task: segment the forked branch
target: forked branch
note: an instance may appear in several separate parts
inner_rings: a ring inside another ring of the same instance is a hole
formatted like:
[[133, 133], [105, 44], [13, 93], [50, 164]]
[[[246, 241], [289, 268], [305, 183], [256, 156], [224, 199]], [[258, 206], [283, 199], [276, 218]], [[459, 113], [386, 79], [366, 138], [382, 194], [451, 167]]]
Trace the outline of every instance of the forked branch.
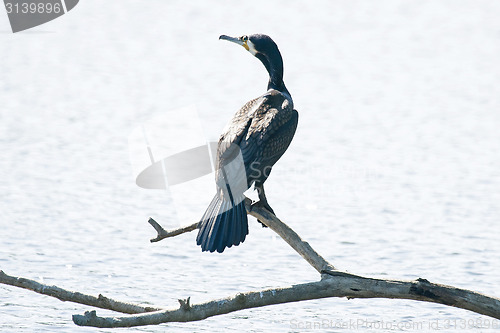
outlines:
[[[274, 215], [264, 208], [259, 206], [253, 205], [251, 200], [246, 197], [245, 202], [247, 213], [261, 221], [268, 227], [279, 235], [297, 252], [320, 273], [326, 269], [334, 270], [334, 266], [329, 263], [310, 246], [308, 242], [302, 240], [299, 235]], [[175, 236], [192, 231], [197, 229], [199, 221], [190, 225], [169, 231], [167, 231], [157, 223], [154, 219], [150, 218], [148, 222], [154, 227], [157, 232], [157, 237], [149, 241], [156, 242], [166, 238]]]
[[174, 230], [168, 231], [166, 230], [152, 218], [151, 217], [148, 221], [155, 229], [157, 232], [157, 237], [154, 238], [149, 241], [152, 242], [157, 242], [162, 240], [166, 238], [172, 237], [188, 232], [192, 231], [197, 229], [199, 223], [198, 222], [194, 223], [191, 225], [179, 228]]

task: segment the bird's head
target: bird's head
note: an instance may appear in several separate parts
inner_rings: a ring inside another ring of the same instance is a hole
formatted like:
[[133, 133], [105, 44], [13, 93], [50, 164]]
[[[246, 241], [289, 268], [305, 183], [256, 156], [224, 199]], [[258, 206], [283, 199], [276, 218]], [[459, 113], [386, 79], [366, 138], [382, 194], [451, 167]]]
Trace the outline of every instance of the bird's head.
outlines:
[[279, 50], [276, 44], [269, 36], [262, 34], [254, 34], [249, 36], [245, 35], [238, 37], [232, 37], [225, 35], [221, 35], [218, 39], [226, 40], [241, 45], [248, 51], [262, 62], [266, 68], [270, 76], [270, 87], [281, 90], [279, 86], [283, 85], [283, 90], [284, 86], [282, 81], [283, 77], [283, 61]]
[[226, 40], [240, 45], [244, 47], [248, 51], [255, 56], [259, 53], [265, 55], [269, 55], [277, 51], [279, 52], [277, 46], [273, 40], [269, 36], [262, 34], [255, 34], [249, 36], [245, 35], [238, 37], [232, 37], [225, 35], [221, 35], [218, 39]]

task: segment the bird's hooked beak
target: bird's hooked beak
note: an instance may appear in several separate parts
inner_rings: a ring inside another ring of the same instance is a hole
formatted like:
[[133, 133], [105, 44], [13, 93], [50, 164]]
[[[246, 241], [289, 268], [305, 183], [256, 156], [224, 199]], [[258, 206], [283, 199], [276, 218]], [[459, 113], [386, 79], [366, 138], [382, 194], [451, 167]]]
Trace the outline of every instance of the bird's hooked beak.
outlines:
[[242, 46], [248, 51], [254, 55], [257, 53], [253, 44], [249, 39], [247, 36], [235, 37], [233, 37], [225, 35], [221, 35], [218, 39], [226, 40], [237, 44]]

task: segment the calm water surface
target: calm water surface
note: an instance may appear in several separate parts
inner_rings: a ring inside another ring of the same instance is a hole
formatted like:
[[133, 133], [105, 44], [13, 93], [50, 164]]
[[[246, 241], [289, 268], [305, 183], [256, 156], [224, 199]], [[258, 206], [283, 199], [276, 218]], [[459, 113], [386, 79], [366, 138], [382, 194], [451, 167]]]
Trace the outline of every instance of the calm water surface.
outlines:
[[[500, 273], [500, 35], [500, 3], [493, 1], [395, 1], [367, 2], [318, 1], [310, 4], [282, 1], [239, 4], [231, 2], [85, 1], [58, 20], [24, 33], [10, 34], [6, 15], [0, 17], [0, 176], [0, 270], [95, 296], [100, 293], [119, 300], [177, 308], [177, 299], [189, 297], [195, 303], [256, 289], [281, 286], [318, 280], [317, 273], [278, 237], [250, 219], [250, 234], [244, 244], [219, 255], [202, 253], [195, 243], [195, 232], [151, 245], [148, 239], [156, 235], [146, 220], [152, 215], [167, 229], [195, 221], [178, 221], [172, 194], [136, 187], [129, 154], [128, 137], [139, 124], [163, 113], [189, 104], [197, 108], [206, 140], [216, 140], [226, 122], [244, 102], [264, 92], [267, 79], [263, 66], [238, 46], [218, 41], [219, 34], [237, 35], [261, 32], [271, 35], [280, 47], [285, 63], [285, 80], [300, 114], [299, 128], [291, 147], [274, 169], [265, 189], [276, 213], [339, 269], [374, 277], [402, 279], [426, 278], [499, 297]], [[454, 308], [410, 301], [326, 299], [247, 310], [192, 323], [181, 323], [130, 329], [147, 332], [181, 332], [418, 331], [456, 331], [462, 327], [444, 328], [464, 320], [486, 328], [488, 318]], [[70, 316], [90, 309], [4, 285], [0, 287], [0, 331], [11, 332], [108, 332], [74, 326]], [[182, 208], [202, 215], [205, 202], [186, 201]], [[368, 324], [383, 322], [395, 325], [390, 329]], [[326, 325], [319, 329], [307, 329], [308, 325]], [[114, 315], [98, 309], [100, 315]]]

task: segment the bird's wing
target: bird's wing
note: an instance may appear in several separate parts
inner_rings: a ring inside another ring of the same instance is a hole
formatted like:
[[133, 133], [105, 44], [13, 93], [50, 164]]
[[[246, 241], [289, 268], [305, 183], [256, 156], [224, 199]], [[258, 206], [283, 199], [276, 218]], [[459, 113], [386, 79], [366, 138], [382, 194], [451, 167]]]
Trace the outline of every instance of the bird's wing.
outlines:
[[[294, 135], [298, 119], [298, 115], [289, 101], [283, 94], [275, 90], [269, 92], [262, 96], [247, 103], [235, 115], [232, 120], [227, 126], [219, 141], [217, 153], [217, 164], [216, 181], [219, 188], [225, 191], [226, 184], [230, 184], [233, 193], [243, 193], [248, 187], [252, 179], [249, 175], [256, 168], [262, 171], [265, 167], [272, 166], [279, 159], [288, 147]], [[227, 195], [221, 191], [221, 195]]]
[[289, 101], [284, 95], [277, 91], [273, 91], [267, 94], [265, 99], [253, 115], [245, 137], [240, 144], [244, 159], [247, 165], [253, 162], [259, 162], [271, 166], [281, 157], [288, 147], [295, 133], [298, 121], [298, 114]]
[[239, 152], [239, 146], [241, 142], [246, 136], [251, 125], [253, 116], [261, 107], [265, 99], [262, 97], [258, 97], [248, 102], [235, 114], [230, 122], [225, 127], [222, 134], [219, 139], [217, 151], [218, 164], [219, 166], [221, 162], [233, 159]]
[[221, 190], [220, 195], [227, 198], [231, 197], [228, 190], [228, 184], [232, 192], [238, 194], [243, 193], [248, 187], [247, 179], [245, 170], [246, 166], [240, 147], [241, 142], [246, 136], [249, 128], [252, 122], [252, 115], [260, 106], [263, 98], [259, 97], [248, 102], [236, 113], [232, 119], [226, 126], [219, 140], [217, 150], [216, 172], [215, 175], [217, 186]]

